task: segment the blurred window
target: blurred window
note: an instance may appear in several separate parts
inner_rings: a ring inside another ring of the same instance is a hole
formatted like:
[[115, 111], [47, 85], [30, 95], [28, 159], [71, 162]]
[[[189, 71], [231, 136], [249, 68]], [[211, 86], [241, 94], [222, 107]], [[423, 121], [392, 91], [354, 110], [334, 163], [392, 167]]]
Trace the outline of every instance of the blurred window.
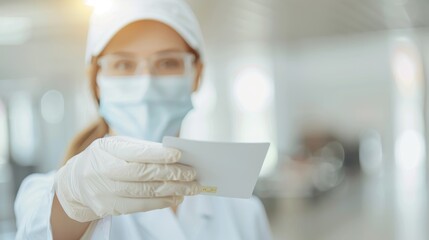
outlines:
[[14, 161], [23, 166], [30, 166], [34, 165], [34, 156], [33, 156], [35, 148], [34, 123], [34, 113], [32, 105], [33, 105], [32, 99], [30, 93], [23, 91], [14, 93], [10, 99], [9, 104], [9, 115], [11, 147], [11, 155]]

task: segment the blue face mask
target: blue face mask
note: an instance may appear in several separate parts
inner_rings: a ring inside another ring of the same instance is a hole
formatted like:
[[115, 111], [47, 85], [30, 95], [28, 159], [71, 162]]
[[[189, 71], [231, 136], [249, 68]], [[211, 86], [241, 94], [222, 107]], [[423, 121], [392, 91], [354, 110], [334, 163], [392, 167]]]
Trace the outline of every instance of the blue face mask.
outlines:
[[97, 82], [100, 92], [100, 105], [99, 112], [116, 134], [133, 137], [145, 140], [157, 142], [161, 142], [164, 136], [178, 136], [182, 122], [187, 113], [193, 108], [191, 98], [193, 80], [192, 77], [175, 76], [163, 77], [154, 77], [146, 75], [145, 76], [125, 77], [112, 77], [98, 76]]

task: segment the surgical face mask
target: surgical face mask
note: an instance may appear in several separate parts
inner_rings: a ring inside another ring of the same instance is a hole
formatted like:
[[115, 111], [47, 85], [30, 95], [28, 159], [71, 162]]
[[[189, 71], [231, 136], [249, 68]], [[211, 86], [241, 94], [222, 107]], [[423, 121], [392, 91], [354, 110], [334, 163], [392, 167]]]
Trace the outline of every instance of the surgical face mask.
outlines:
[[179, 133], [182, 122], [187, 113], [193, 108], [191, 98], [193, 79], [192, 77], [176, 76], [171, 76], [155, 77], [148, 75], [142, 76], [115, 77], [107, 76], [98, 76], [97, 82], [100, 92], [100, 105], [99, 112], [116, 134], [133, 137], [150, 141], [161, 142], [164, 136], [175, 136]]

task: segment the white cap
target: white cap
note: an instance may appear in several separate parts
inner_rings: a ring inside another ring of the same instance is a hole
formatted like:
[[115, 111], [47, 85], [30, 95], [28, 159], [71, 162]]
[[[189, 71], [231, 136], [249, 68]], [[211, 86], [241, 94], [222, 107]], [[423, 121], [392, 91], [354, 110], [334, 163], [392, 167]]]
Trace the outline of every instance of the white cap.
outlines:
[[155, 20], [163, 23], [174, 29], [188, 44], [192, 48], [199, 53], [202, 60], [204, 56], [203, 45], [204, 45], [201, 30], [197, 19], [189, 5], [185, 0], [113, 0], [110, 10], [102, 12], [94, 11], [90, 22], [87, 45], [86, 58], [86, 63], [89, 64], [93, 56], [97, 56], [101, 53], [112, 38], [117, 32], [129, 24], [136, 21], [143, 20]]

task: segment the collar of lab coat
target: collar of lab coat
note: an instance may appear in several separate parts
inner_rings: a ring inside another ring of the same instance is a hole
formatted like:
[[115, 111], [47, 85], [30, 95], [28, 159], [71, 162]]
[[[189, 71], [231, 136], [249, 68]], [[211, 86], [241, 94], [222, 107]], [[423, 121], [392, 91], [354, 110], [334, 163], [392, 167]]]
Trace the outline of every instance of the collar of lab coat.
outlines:
[[188, 202], [189, 200], [190, 204], [194, 204], [196, 208], [197, 215], [201, 217], [207, 218], [211, 218], [213, 214], [213, 207], [212, 197], [199, 195], [201, 196], [188, 197], [187, 200]]

